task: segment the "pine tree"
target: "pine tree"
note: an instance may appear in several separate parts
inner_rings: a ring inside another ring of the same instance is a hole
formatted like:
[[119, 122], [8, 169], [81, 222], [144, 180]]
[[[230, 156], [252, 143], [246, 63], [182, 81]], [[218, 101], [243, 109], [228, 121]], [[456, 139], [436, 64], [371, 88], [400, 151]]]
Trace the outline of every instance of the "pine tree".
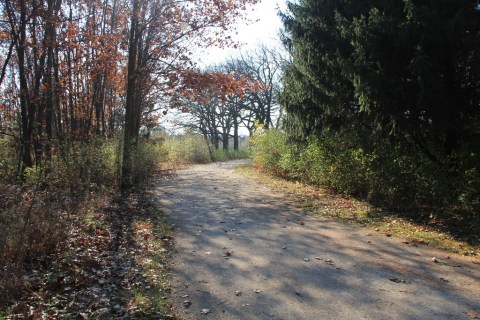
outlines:
[[395, 138], [396, 143], [404, 143], [417, 146], [431, 161], [443, 163], [455, 156], [462, 150], [462, 146], [471, 146], [478, 138], [480, 91], [479, 49], [480, 41], [480, 16], [478, 1], [470, 0], [453, 1], [407, 0], [360, 1], [305, 0], [288, 4], [289, 11], [282, 14], [286, 32], [284, 41], [291, 51], [293, 63], [285, 69], [284, 89], [281, 100], [289, 114], [290, 127], [306, 135], [316, 134], [330, 128], [341, 129], [359, 134], [378, 133]]

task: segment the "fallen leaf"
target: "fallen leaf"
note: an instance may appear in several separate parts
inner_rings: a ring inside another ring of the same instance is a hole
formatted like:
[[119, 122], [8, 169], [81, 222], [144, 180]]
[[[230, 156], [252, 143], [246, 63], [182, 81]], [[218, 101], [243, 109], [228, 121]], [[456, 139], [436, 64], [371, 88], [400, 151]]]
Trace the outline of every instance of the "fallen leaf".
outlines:
[[471, 318], [476, 319], [480, 319], [480, 313], [474, 310], [470, 310], [470, 311], [466, 313], [468, 317], [469, 316]]
[[311, 260], [308, 258], [304, 258], [305, 263], [306, 262], [309, 262]]
[[436, 257], [433, 257], [431, 260], [432, 262], [437, 263], [439, 262]]
[[235, 290], [235, 295], [237, 296], [241, 296], [242, 294], [242, 292], [237, 290], [236, 292]]
[[193, 303], [189, 300], [185, 300], [183, 303], [183, 305], [186, 307], [188, 307]]
[[212, 255], [212, 252], [208, 251], [204, 253], [206, 254], [204, 255]]
[[408, 283], [407, 281], [396, 278], [390, 278], [389, 280], [396, 283], [402, 283], [406, 284]]
[[263, 292], [259, 289], [255, 289], [254, 292], [256, 293], [260, 293]]
[[211, 310], [206, 308], [202, 309], [201, 310], [201, 314], [207, 315], [207, 314], [211, 313]]

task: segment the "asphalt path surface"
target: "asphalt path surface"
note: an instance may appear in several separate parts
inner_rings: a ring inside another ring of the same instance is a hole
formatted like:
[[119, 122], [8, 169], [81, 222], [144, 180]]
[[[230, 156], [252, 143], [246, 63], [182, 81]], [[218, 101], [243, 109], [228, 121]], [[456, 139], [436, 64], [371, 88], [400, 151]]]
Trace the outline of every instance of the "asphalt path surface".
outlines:
[[243, 161], [194, 166], [178, 171], [161, 182], [157, 190], [158, 198], [170, 222], [175, 225], [175, 252], [172, 264], [173, 280], [172, 299], [176, 314], [185, 319], [273, 319], [278, 320], [329, 319], [480, 319], [480, 267], [474, 258], [461, 256], [423, 246], [408, 246], [399, 239], [389, 238], [370, 230], [351, 226], [325, 218], [307, 214], [288, 201], [285, 196], [236, 173], [233, 169]]

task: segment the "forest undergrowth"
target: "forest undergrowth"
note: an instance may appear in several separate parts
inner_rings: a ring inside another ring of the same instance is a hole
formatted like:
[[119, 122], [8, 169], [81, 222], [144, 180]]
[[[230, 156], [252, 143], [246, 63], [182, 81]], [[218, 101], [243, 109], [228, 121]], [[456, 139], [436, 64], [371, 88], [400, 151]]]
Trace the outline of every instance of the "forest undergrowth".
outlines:
[[[97, 318], [136, 318], [155, 317], [174, 318], [167, 300], [169, 290], [168, 259], [173, 241], [170, 228], [163, 218], [160, 208], [156, 205], [153, 193], [155, 181], [175, 168], [197, 162], [204, 156], [205, 150], [197, 146], [203, 141], [192, 135], [185, 137], [170, 137], [160, 136], [140, 141], [135, 154], [134, 176], [135, 186], [128, 190], [120, 190], [120, 142], [116, 139], [101, 139], [84, 142], [73, 142], [44, 162], [26, 171], [22, 179], [15, 176], [15, 153], [5, 138], [1, 140], [1, 164], [0, 197], [5, 200], [0, 205], [0, 226], [3, 231], [0, 235], [0, 319], [45, 318], [53, 319], [70, 318], [86, 319]], [[238, 152], [216, 152], [216, 159], [223, 160], [240, 156]], [[203, 162], [210, 162], [211, 158], [205, 158]]]

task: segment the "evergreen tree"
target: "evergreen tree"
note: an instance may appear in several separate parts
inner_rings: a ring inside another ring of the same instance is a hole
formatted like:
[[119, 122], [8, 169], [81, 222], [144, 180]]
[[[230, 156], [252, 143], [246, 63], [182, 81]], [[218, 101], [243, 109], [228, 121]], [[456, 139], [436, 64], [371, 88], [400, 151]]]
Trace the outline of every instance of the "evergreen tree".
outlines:
[[285, 69], [284, 91], [280, 99], [289, 114], [291, 127], [307, 135], [319, 133], [327, 128], [338, 128], [359, 134], [378, 132], [396, 138], [397, 143], [406, 143], [418, 147], [432, 161], [443, 162], [462, 151], [466, 147], [472, 148], [479, 137], [480, 101], [480, 72], [479, 67], [480, 23], [479, 3], [475, 0], [392, 0], [373, 1], [322, 0], [305, 0], [288, 4], [288, 12], [282, 14], [286, 32], [284, 41], [292, 55], [293, 63]]
[[480, 37], [480, 15], [477, 1], [468, 0], [414, 1], [391, 1], [382, 1], [382, 5], [372, 6], [367, 14], [355, 17], [350, 22], [345, 18], [341, 27], [353, 42], [354, 52], [352, 56], [354, 67], [353, 83], [356, 97], [363, 111], [373, 115], [381, 128], [389, 133], [397, 135], [418, 146], [431, 160], [441, 161], [456, 154], [462, 145], [467, 144], [475, 139], [475, 133], [472, 126], [479, 121], [480, 85], [479, 53]]

